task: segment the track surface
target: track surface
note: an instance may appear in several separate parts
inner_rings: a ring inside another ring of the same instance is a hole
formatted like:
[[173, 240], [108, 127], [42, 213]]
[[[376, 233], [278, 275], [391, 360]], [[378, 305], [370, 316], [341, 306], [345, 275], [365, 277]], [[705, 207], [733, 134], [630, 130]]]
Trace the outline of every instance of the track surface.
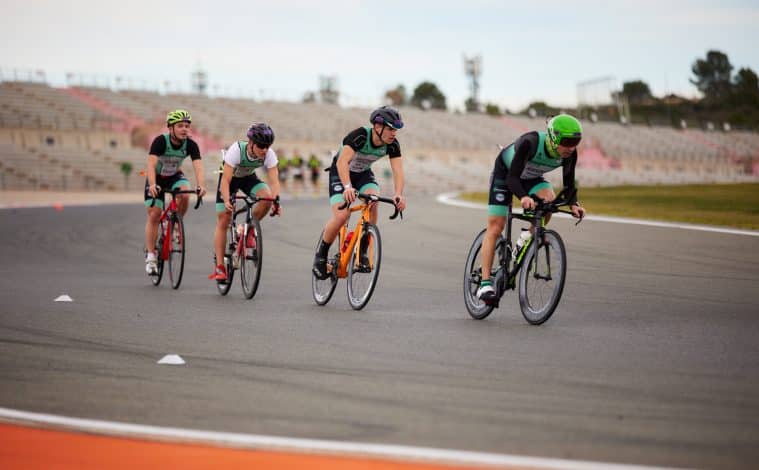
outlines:
[[[384, 256], [378, 288], [366, 309], [355, 313], [347, 304], [344, 281], [327, 307], [317, 307], [311, 299], [309, 270], [316, 240], [329, 211], [325, 201], [292, 201], [285, 206], [283, 218], [264, 220], [264, 270], [257, 297], [246, 302], [237, 282], [227, 297], [220, 297], [209, 280], [214, 204], [188, 213], [188, 259], [182, 288], [152, 287], [143, 272], [142, 247], [144, 208], [128, 205], [0, 210], [0, 407], [79, 417], [163, 426], [315, 439], [394, 444], [619, 463], [716, 468], [747, 468], [759, 458], [759, 237], [593, 222], [554, 221], [551, 225], [561, 233], [568, 247], [568, 279], [560, 307], [548, 323], [536, 328], [522, 320], [516, 296], [510, 292], [487, 321], [471, 321], [463, 305], [461, 282], [464, 259], [472, 239], [484, 224], [486, 213], [413, 198], [402, 222], [388, 221], [386, 209], [381, 215]], [[180, 354], [188, 364], [164, 367], [155, 363], [166, 354]], [[52, 302], [61, 294], [72, 296], [73, 302]]]

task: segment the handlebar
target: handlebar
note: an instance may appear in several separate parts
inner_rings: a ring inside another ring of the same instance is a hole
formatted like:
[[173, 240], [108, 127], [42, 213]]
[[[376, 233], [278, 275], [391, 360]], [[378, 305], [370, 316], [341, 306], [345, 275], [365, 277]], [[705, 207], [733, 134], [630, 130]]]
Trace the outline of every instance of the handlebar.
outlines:
[[[574, 216], [572, 211], [560, 209], [562, 208], [560, 207], [569, 206], [574, 199], [577, 191], [575, 187], [568, 191], [566, 188], [560, 192], [554, 200], [549, 202], [544, 200], [536, 195], [529, 195], [536, 203], [536, 208], [531, 211], [525, 211], [525, 215], [541, 213], [554, 213], [558, 212], [568, 214]], [[583, 218], [581, 216], [575, 224], [576, 225], [582, 222]]]
[[247, 194], [243, 194], [242, 200], [246, 203], [246, 207], [235, 211], [234, 214], [235, 216], [247, 210], [246, 208], [254, 205], [260, 201], [268, 201], [273, 203], [275, 207], [281, 206], [280, 197], [278, 194], [275, 198], [257, 197], [259, 196], [252, 197]]
[[[194, 209], [198, 209], [202, 205], [203, 201], [202, 196], [199, 196], [200, 188], [193, 189], [195, 190], [175, 189], [164, 191], [164, 192], [172, 195], [172, 198], [175, 198], [177, 194], [194, 194], [198, 195]], [[156, 198], [152, 198], [152, 201], [150, 207], [155, 207]], [[160, 186], [156, 185], [159, 195], [163, 191]]]
[[[358, 193], [356, 197], [362, 199], [368, 204], [374, 202], [382, 202], [394, 205], [394, 213], [389, 218], [390, 220], [394, 220], [400, 215], [401, 219], [403, 219], [403, 212], [398, 209], [396, 201], [390, 198], [379, 196], [375, 194]], [[339, 210], [344, 210], [350, 205], [346, 202], [337, 208]]]

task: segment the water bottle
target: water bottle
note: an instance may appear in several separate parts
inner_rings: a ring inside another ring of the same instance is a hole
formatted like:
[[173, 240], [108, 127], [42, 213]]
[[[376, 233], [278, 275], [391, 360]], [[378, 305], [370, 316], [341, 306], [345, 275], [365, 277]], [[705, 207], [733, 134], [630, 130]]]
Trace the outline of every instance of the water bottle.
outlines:
[[346, 236], [343, 246], [342, 250], [340, 251], [345, 251], [347, 248], [353, 236], [354, 232], [352, 231], [350, 231]]
[[514, 248], [514, 257], [517, 257], [521, 250], [523, 246], [525, 246], [530, 239], [531, 239], [532, 235], [528, 229], [522, 228], [519, 238], [516, 241]]

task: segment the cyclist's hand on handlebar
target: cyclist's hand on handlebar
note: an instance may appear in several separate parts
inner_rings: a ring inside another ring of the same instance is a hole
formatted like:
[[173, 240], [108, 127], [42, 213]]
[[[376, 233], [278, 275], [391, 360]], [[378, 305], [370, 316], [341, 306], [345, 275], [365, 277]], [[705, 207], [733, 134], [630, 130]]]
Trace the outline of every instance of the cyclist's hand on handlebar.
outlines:
[[150, 186], [149, 185], [148, 192], [152, 198], [156, 198], [160, 192], [161, 188], [156, 184], [154, 184]]
[[536, 206], [536, 204], [534, 200], [529, 196], [525, 196], [520, 199], [520, 203], [523, 209], [528, 210], [534, 210]]
[[570, 208], [572, 212], [573, 216], [579, 219], [583, 219], [585, 215], [585, 209], [582, 207], [578, 205], [572, 205]]
[[398, 194], [393, 197], [395, 204], [399, 211], [401, 211], [405, 210], [406, 206], [406, 199], [403, 195]]
[[272, 204], [270, 212], [270, 216], [280, 216], [282, 212], [282, 210], [278, 197], [277, 200]]
[[343, 196], [345, 200], [348, 205], [352, 204], [356, 199], [358, 194], [356, 189], [352, 187], [346, 187], [343, 192]]
[[233, 213], [235, 208], [234, 204], [230, 201], [232, 200], [226, 200], [224, 203], [225, 211], [229, 213]]
[[201, 185], [196, 188], [196, 190], [199, 198], [200, 197], [204, 197], [207, 192], [206, 188], [203, 186]]

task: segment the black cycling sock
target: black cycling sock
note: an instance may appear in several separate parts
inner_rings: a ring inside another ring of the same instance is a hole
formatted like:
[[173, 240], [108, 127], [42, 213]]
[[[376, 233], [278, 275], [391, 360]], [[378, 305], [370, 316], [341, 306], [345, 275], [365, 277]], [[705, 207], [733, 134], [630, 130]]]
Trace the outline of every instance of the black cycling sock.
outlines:
[[317, 254], [325, 258], [327, 257], [329, 248], [330, 248], [331, 244], [327, 244], [324, 240], [321, 240], [318, 248], [317, 249]]

